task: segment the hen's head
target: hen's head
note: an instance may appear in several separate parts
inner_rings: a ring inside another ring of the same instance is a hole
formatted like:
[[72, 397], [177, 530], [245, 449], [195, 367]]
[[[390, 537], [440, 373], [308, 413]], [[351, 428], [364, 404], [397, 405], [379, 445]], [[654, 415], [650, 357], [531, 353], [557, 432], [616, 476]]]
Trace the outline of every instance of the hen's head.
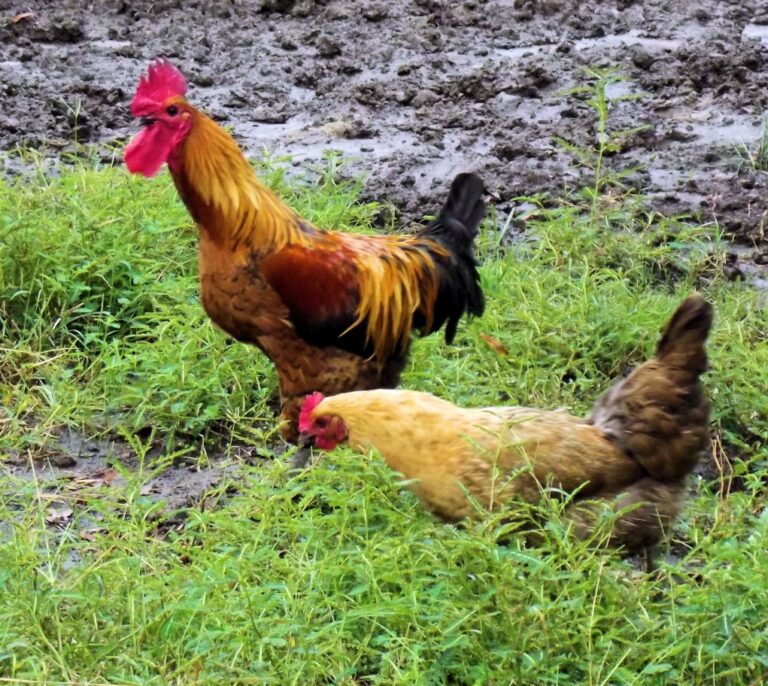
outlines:
[[147, 74], [141, 77], [131, 104], [131, 114], [140, 119], [144, 129], [132, 139], [125, 150], [124, 157], [128, 170], [132, 173], [139, 173], [147, 177], [154, 176], [189, 132], [194, 111], [184, 98], [187, 88], [186, 80], [179, 70], [167, 60], [158, 59], [149, 66]]
[[306, 396], [300, 412], [299, 421], [299, 430], [303, 436], [311, 437], [316, 447], [326, 450], [331, 450], [349, 437], [346, 425], [340, 416], [331, 414], [323, 414], [321, 404], [325, 398], [322, 393], [316, 392]]

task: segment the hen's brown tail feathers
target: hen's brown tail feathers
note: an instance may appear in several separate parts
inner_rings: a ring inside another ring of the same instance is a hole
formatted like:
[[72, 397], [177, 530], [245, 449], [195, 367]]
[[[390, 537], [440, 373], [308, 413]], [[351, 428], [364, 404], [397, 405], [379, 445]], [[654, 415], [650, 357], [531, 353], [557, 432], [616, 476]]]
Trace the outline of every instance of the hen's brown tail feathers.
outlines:
[[688, 297], [677, 309], [668, 323], [657, 346], [656, 358], [683, 377], [689, 379], [689, 383], [695, 383], [701, 373], [707, 370], [707, 356], [704, 346], [713, 321], [713, 307], [697, 293]]
[[713, 321], [713, 307], [697, 293], [686, 299], [677, 309], [668, 323], [656, 349], [656, 355], [606, 392], [596, 403], [589, 421], [603, 430], [608, 438], [640, 464], [651, 479], [667, 483], [678, 481], [692, 471], [708, 441], [709, 402], [698, 379], [707, 367], [705, 343]]
[[436, 241], [449, 251], [450, 258], [438, 258], [440, 271], [438, 296], [435, 303], [432, 331], [437, 330], [447, 321], [445, 336], [448, 343], [453, 342], [458, 322], [463, 313], [479, 316], [484, 312], [484, 297], [480, 286], [473, 246], [479, 225], [485, 215], [486, 207], [483, 197], [484, 187], [483, 181], [476, 174], [464, 173], [456, 176], [452, 183], [448, 198], [436, 219], [420, 235]]

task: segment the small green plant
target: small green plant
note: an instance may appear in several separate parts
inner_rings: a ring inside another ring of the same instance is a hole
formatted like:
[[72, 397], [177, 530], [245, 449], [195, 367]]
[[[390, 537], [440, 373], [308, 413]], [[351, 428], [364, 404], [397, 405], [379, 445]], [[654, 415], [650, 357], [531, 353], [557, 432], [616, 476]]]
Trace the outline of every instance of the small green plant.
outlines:
[[585, 167], [593, 173], [593, 185], [588, 189], [593, 210], [602, 192], [606, 187], [613, 186], [623, 188], [622, 179], [632, 173], [634, 169], [605, 172], [604, 163], [606, 155], [620, 152], [625, 141], [639, 132], [648, 129], [647, 124], [623, 130], [609, 130], [609, 116], [612, 108], [616, 103], [643, 98], [643, 93], [624, 93], [611, 97], [609, 91], [615, 84], [623, 82], [625, 78], [612, 69], [587, 68], [585, 73], [589, 79], [594, 80], [591, 84], [567, 90], [561, 95], [588, 95], [586, 102], [595, 113], [595, 146], [580, 147], [560, 137], [554, 137], [555, 142], [572, 155]]
[[741, 172], [744, 169], [761, 172], [768, 172], [768, 119], [764, 117], [760, 137], [756, 144], [740, 143], [735, 148], [739, 162], [737, 171]]

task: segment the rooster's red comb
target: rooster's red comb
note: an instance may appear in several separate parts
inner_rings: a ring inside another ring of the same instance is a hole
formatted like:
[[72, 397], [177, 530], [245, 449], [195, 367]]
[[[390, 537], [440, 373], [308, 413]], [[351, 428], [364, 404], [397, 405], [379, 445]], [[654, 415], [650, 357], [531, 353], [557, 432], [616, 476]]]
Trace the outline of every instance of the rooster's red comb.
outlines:
[[169, 97], [182, 96], [187, 92], [187, 83], [185, 78], [179, 70], [166, 59], [156, 59], [148, 68], [147, 74], [141, 77], [131, 104], [131, 112], [136, 117], [146, 116], [151, 114], [165, 102]]
[[311, 412], [326, 398], [321, 392], [315, 392], [306, 396], [301, 408], [299, 419], [299, 432], [307, 432], [311, 425]]

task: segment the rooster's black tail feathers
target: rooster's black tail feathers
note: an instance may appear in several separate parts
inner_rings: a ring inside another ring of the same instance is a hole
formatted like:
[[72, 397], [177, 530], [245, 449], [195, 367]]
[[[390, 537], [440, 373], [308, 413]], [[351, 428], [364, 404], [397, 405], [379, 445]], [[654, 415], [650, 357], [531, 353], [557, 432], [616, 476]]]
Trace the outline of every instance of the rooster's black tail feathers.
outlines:
[[423, 333], [434, 331], [446, 324], [446, 342], [452, 343], [459, 320], [464, 313], [479, 316], [483, 314], [485, 304], [474, 254], [474, 243], [480, 223], [485, 216], [486, 206], [483, 198], [484, 182], [474, 173], [462, 173], [455, 177], [446, 202], [437, 217], [424, 231], [422, 235], [438, 242], [450, 253], [450, 258], [437, 258], [441, 268], [439, 292], [435, 305], [432, 327]]

